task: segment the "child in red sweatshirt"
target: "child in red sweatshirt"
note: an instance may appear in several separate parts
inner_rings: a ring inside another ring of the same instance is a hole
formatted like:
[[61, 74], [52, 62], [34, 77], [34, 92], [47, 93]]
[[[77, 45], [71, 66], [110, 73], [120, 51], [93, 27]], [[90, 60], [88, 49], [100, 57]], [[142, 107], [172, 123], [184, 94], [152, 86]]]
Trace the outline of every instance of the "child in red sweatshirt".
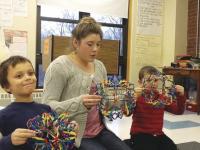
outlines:
[[[131, 129], [130, 131], [131, 137], [129, 145], [134, 150], [177, 150], [175, 143], [162, 131], [163, 125], [164, 110], [178, 115], [183, 114], [185, 107], [185, 103], [186, 99], [184, 95], [184, 88], [179, 85], [175, 85], [176, 101], [172, 100], [168, 103], [164, 100], [167, 100], [167, 96], [163, 95], [162, 93], [158, 92], [158, 79], [155, 79], [159, 73], [157, 69], [151, 66], [145, 66], [140, 70], [139, 75], [139, 80], [140, 88], [136, 88], [136, 106], [133, 112], [132, 119], [133, 119]], [[148, 78], [148, 80], [145, 80], [145, 85], [143, 81]]]

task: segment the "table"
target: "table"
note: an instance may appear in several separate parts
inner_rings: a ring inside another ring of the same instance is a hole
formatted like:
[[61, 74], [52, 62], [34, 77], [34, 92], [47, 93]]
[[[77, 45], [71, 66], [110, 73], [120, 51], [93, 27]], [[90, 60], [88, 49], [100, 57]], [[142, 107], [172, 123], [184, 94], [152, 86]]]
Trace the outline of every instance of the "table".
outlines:
[[164, 67], [162, 70], [164, 74], [168, 75], [172, 75], [178, 77], [190, 77], [196, 81], [197, 83], [197, 100], [198, 110], [198, 114], [200, 114], [200, 69], [183, 68], [178, 68], [168, 67]]

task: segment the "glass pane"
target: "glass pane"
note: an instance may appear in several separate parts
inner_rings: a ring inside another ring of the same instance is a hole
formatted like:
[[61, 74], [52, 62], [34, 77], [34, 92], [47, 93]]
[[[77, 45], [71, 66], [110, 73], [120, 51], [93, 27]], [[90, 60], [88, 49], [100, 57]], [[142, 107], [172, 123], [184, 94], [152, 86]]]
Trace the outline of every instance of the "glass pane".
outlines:
[[122, 28], [111, 27], [107, 27], [103, 26], [102, 28], [104, 36], [104, 39], [116, 40], [120, 40], [120, 56], [123, 56], [123, 44], [122, 46], [123, 41], [123, 37]]
[[110, 27], [108, 27], [102, 26], [103, 33], [104, 35], [104, 39], [119, 40], [121, 40], [122, 36], [122, 28]]
[[42, 64], [39, 64], [38, 67], [38, 75], [37, 80], [38, 78], [37, 82], [38, 80], [38, 87], [43, 87], [44, 78], [45, 72], [43, 70]]
[[118, 17], [104, 16], [99, 15], [95, 14], [91, 14], [91, 18], [92, 17], [98, 22], [108, 23], [115, 24], [122, 24], [122, 19]]
[[70, 11], [66, 9], [58, 7], [53, 7], [42, 5], [41, 8], [41, 16], [46, 17], [56, 18], [67, 19], [78, 20], [79, 18], [79, 12], [75, 12], [70, 10]]
[[47, 38], [46, 37], [51, 35], [64, 36], [71, 36], [71, 32], [74, 28], [76, 24], [70, 23], [55, 22], [49, 21], [42, 21], [41, 24], [41, 39]]

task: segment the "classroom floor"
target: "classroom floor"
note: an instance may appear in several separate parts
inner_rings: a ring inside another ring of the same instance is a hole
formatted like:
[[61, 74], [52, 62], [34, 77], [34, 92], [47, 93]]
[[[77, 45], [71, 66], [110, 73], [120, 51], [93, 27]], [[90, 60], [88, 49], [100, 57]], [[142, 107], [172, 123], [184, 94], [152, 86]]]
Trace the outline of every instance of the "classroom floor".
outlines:
[[[190, 112], [188, 111], [184, 111], [186, 112], [182, 115], [174, 115], [167, 112], [165, 112], [164, 119], [164, 126], [163, 130], [176, 144], [189, 142], [194, 141], [199, 142], [200, 144], [200, 115], [197, 115], [197, 113]], [[129, 132], [131, 124], [131, 117], [123, 117], [122, 119], [118, 119], [113, 121], [114, 122], [106, 121], [109, 129], [110, 129], [117, 135], [122, 139], [128, 139], [129, 137]]]
[[[164, 120], [164, 126], [163, 131], [177, 144], [191, 142], [195, 141], [196, 142], [200, 143], [200, 115], [197, 115], [197, 113], [194, 113], [189, 111], [185, 111], [183, 115], [174, 115], [170, 113], [166, 112], [165, 111]], [[120, 137], [122, 140], [130, 138], [129, 135], [130, 128], [131, 124], [131, 117], [123, 117], [122, 119], [118, 119], [111, 122], [107, 120], [107, 125], [109, 129], [113, 131], [116, 135]], [[5, 106], [8, 104], [0, 103], [0, 109], [4, 108], [1, 106]]]

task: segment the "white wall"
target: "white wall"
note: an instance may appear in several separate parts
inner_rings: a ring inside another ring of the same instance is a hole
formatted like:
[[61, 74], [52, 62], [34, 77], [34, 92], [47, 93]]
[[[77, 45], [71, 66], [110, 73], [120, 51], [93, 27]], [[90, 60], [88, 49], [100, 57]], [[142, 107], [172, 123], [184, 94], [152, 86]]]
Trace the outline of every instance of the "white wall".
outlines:
[[177, 0], [177, 2], [176, 7], [177, 5], [176, 14], [176, 24], [175, 33], [176, 31], [175, 36], [176, 34], [175, 40], [176, 38], [175, 47], [175, 55], [180, 54], [186, 54], [187, 52], [186, 53], [187, 47], [187, 27], [188, 23], [187, 25], [188, 15], [188, 0]]
[[137, 81], [137, 76], [138, 78], [137, 73], [139, 68], [138, 67], [136, 64], [136, 51], [135, 47], [136, 43], [136, 35], [135, 37], [136, 29], [136, 23], [135, 19], [137, 16], [137, 0], [130, 0], [131, 2], [131, 6], [129, 6], [129, 9], [132, 9], [131, 14], [129, 14], [129, 19], [133, 22], [129, 23], [129, 42], [130, 40], [128, 47], [129, 51], [128, 52], [128, 58], [129, 62], [127, 63], [129, 63], [127, 68], [128, 70], [127, 69], [128, 76], [127, 74], [128, 80], [129, 80], [135, 83], [134, 81]]
[[[172, 61], [173, 63], [176, 54], [182, 54], [186, 53], [187, 43], [187, 16], [188, 0], [164, 0], [164, 6], [163, 10], [164, 14], [163, 19], [163, 26], [162, 37], [159, 38], [162, 40], [160, 49], [159, 51], [159, 47], [155, 52], [153, 52], [149, 55], [145, 55], [139, 56], [136, 50], [136, 44], [137, 46], [136, 39], [137, 35], [136, 34], [136, 28], [137, 10], [137, 6], [138, 0], [134, 0], [132, 1], [132, 5], [131, 7], [133, 11], [133, 16], [132, 14], [131, 18], [133, 21], [130, 28], [132, 33], [131, 36], [131, 42], [129, 46], [130, 47], [129, 52], [129, 56], [128, 56], [131, 63], [130, 62], [128, 73], [129, 80], [135, 83], [137, 83], [138, 77], [138, 72], [141, 67], [145, 65], [153, 65], [157, 67], [169, 66]], [[160, 57], [157, 57], [158, 53], [161, 53]], [[142, 64], [138, 63], [139, 61], [140, 59], [142, 63]], [[155, 57], [156, 61], [152, 58]], [[151, 59], [149, 60], [150, 57]]]
[[164, 6], [165, 11], [163, 31], [163, 46], [162, 65], [167, 66], [169, 66], [172, 61], [174, 60], [175, 52], [175, 36], [176, 16], [176, 0], [165, 0], [165, 8]]
[[[9, 53], [7, 48], [5, 47], [4, 42], [4, 38], [3, 29], [9, 29], [16, 30], [27, 31], [28, 39], [27, 48], [27, 56], [31, 61], [33, 64], [33, 66], [35, 66], [36, 42], [36, 13], [37, 9], [36, 4], [36, 0], [28, 0], [28, 16], [26, 17], [15, 16], [13, 19], [13, 26], [11, 27], [5, 27], [0, 29], [0, 62], [6, 58], [7, 58]], [[0, 93], [2, 91], [1, 87], [0, 89]]]
[[166, 0], [165, 5], [165, 16], [164, 21], [165, 19], [163, 42], [163, 66], [169, 66], [171, 62], [172, 62], [175, 60], [175, 56], [181, 54], [186, 54], [187, 46], [187, 29], [188, 9], [188, 0]]

